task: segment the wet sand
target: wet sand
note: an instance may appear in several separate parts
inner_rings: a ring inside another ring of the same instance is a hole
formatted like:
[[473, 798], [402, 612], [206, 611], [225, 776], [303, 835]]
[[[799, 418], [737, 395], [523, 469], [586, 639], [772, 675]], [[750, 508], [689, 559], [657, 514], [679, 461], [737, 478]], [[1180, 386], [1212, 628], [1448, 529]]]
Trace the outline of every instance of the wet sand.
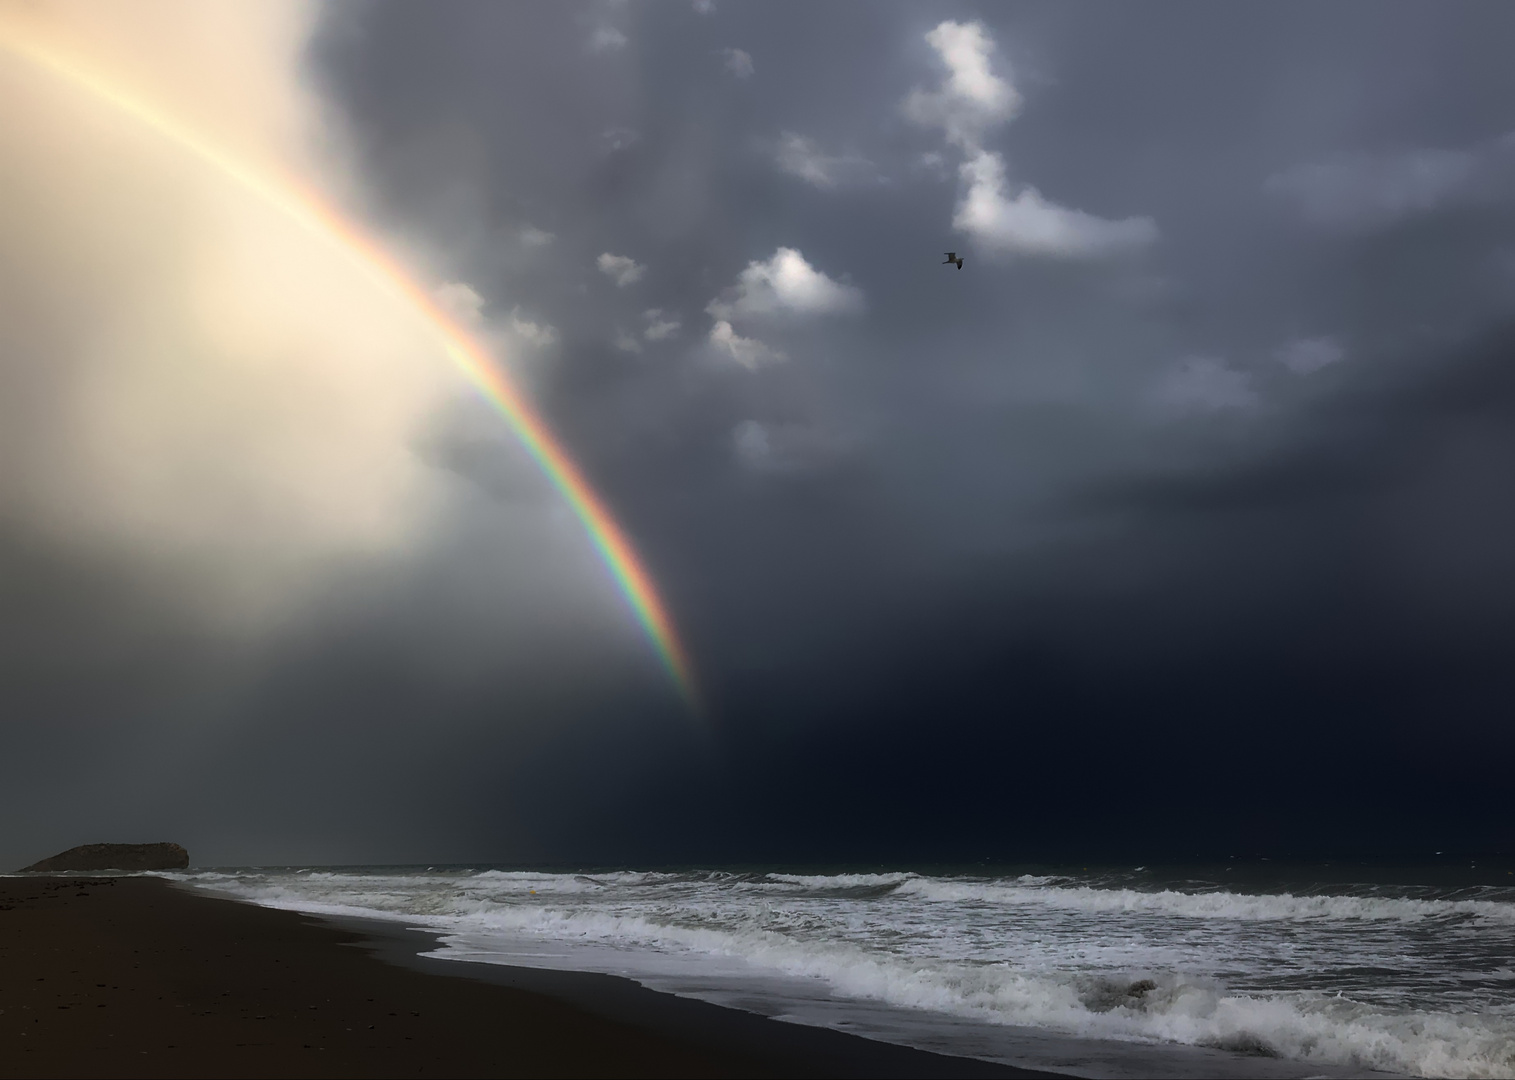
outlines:
[[1020, 1077], [1045, 1075], [979, 1061], [933, 1054], [654, 993], [614, 977], [453, 963], [417, 957], [430, 938], [396, 929], [380, 932], [357, 921], [329, 922], [195, 893], [155, 877], [0, 877], [0, 1076], [885, 1076]]

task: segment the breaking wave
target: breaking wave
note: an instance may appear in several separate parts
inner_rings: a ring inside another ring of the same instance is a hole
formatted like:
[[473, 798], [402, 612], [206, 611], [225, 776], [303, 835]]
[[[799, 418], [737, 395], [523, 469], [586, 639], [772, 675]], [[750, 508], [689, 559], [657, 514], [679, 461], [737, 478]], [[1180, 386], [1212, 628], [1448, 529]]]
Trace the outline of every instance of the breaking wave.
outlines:
[[189, 881], [271, 906], [397, 920], [439, 932], [443, 958], [522, 964], [524, 943], [549, 943], [574, 966], [631, 974], [657, 989], [670, 964], [728, 980], [780, 976], [853, 1000], [876, 1002], [917, 1015], [945, 1014], [990, 1025], [1038, 1028], [1080, 1037], [1202, 1046], [1330, 1065], [1430, 1076], [1515, 1077], [1515, 905], [1501, 892], [1481, 896], [1327, 895], [1104, 887], [1063, 877], [947, 878], [914, 874], [550, 873], [491, 871], [236, 873], [183, 875]]
[[1336, 895], [1247, 895], [1227, 891], [1189, 892], [1170, 890], [1147, 892], [1128, 889], [1104, 889], [1089, 887], [1029, 888], [1022, 884], [961, 883], [948, 880], [919, 878], [901, 883], [900, 889], [933, 901], [958, 903], [973, 901], [995, 904], [1036, 906], [1086, 912], [1151, 912], [1198, 919], [1228, 919], [1246, 921], [1324, 920], [1414, 921], [1464, 916], [1515, 925], [1515, 903], [1483, 900], [1446, 900]]

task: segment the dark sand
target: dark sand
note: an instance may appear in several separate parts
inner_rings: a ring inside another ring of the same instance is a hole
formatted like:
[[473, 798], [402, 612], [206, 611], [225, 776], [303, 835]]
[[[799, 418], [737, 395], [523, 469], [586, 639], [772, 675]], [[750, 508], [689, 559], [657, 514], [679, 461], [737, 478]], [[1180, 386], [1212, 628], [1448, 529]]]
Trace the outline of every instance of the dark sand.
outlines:
[[654, 993], [621, 978], [425, 960], [414, 953], [430, 944], [426, 936], [398, 931], [371, 933], [357, 922], [340, 925], [194, 893], [157, 878], [12, 877], [0, 879], [0, 1077], [21, 1076], [1030, 1076], [1043, 1075], [978, 1061], [936, 1055]]

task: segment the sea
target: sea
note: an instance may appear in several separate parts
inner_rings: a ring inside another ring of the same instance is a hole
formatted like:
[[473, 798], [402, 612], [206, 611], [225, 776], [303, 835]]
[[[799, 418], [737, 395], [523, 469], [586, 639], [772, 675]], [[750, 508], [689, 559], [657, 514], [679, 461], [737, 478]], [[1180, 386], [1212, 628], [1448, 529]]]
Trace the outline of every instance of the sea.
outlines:
[[1464, 862], [1420, 867], [1230, 863], [1188, 867], [792, 868], [761, 867], [549, 870], [479, 867], [309, 867], [209, 869], [166, 875], [196, 887], [274, 908], [383, 920], [437, 934], [436, 958], [621, 975], [655, 990], [939, 1052], [1091, 1077], [1172, 1076], [1304, 1077], [1386, 1074], [1437, 1077], [1515, 1077], [1515, 864]]

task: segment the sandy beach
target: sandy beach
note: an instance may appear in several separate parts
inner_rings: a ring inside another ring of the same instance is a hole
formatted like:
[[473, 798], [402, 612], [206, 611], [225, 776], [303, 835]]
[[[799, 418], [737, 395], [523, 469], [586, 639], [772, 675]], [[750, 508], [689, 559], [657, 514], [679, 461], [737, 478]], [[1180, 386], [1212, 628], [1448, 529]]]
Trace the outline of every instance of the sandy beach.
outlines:
[[941, 1056], [657, 994], [608, 976], [484, 971], [489, 979], [468, 977], [486, 966], [417, 959], [425, 935], [367, 934], [359, 923], [336, 925], [302, 915], [201, 895], [150, 877], [10, 877], [0, 884], [0, 1076], [798, 1076], [1032, 1076], [1038, 1074], [973, 1060]]

